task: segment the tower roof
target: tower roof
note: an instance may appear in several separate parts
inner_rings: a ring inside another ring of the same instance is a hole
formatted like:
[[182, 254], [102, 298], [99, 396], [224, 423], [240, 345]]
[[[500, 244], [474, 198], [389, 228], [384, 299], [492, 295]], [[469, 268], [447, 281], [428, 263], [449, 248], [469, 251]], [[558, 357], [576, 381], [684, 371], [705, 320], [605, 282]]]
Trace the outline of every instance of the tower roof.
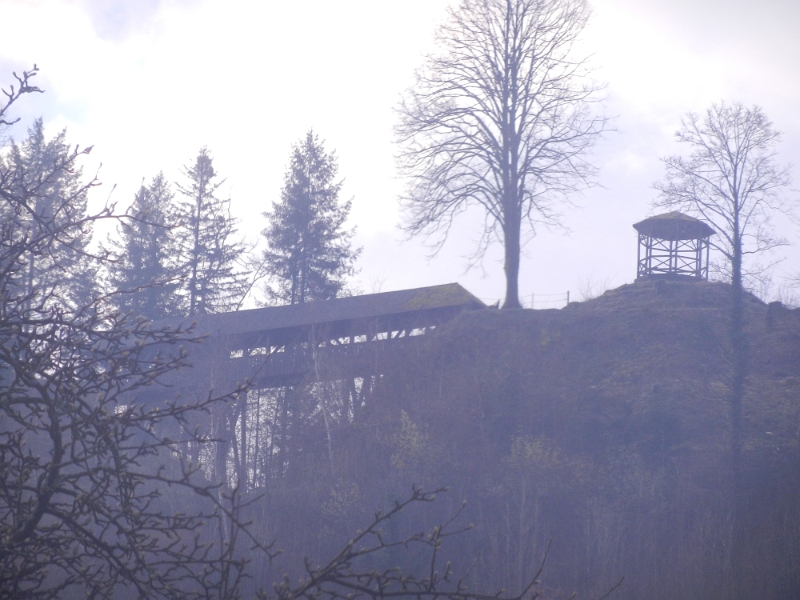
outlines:
[[654, 238], [669, 240], [685, 240], [706, 238], [716, 233], [707, 223], [695, 218], [677, 211], [673, 211], [651, 217], [633, 225], [639, 233]]

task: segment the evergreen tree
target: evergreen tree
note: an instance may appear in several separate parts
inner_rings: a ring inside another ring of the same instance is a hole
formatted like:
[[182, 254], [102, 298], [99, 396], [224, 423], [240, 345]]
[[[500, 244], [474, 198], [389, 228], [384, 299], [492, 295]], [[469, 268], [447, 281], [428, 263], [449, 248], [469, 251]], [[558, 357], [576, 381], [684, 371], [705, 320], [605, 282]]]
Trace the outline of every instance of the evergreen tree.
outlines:
[[91, 237], [91, 222], [84, 227], [66, 227], [86, 219], [88, 185], [81, 182], [82, 169], [73, 166], [73, 154], [66, 140], [66, 129], [50, 140], [46, 140], [43, 122], [40, 117], [29, 129], [27, 139], [20, 144], [13, 143], [3, 169], [14, 176], [9, 182], [10, 191], [21, 196], [23, 189], [30, 199], [24, 210], [15, 210], [13, 216], [18, 234], [31, 240], [47, 236], [51, 240], [45, 251], [36, 254], [28, 252], [18, 273], [20, 286], [28, 296], [42, 295], [72, 307], [86, 302], [94, 288], [96, 267], [87, 250]]
[[118, 240], [112, 240], [114, 260], [109, 267], [109, 282], [114, 289], [121, 292], [116, 298], [116, 304], [120, 310], [156, 320], [180, 314], [176, 291], [180, 286], [178, 270], [174, 258], [175, 243], [173, 234], [175, 213], [172, 203], [174, 195], [162, 172], [158, 173], [148, 186], [143, 185], [137, 193], [130, 210], [131, 218], [120, 223], [117, 229]]
[[202, 147], [194, 163], [184, 168], [184, 174], [188, 180], [187, 184], [176, 186], [187, 199], [179, 204], [178, 231], [179, 252], [182, 275], [185, 279], [184, 310], [189, 316], [230, 311], [238, 308], [245, 288], [245, 274], [237, 268], [237, 261], [241, 259], [244, 249], [242, 242], [236, 239], [236, 222], [230, 214], [230, 199], [221, 199], [215, 195], [224, 180], [218, 180], [208, 148]]
[[338, 169], [335, 153], [325, 151], [323, 144], [313, 132], [309, 131], [301, 141], [293, 147], [289, 167], [279, 202], [273, 202], [272, 210], [262, 214], [271, 222], [262, 233], [267, 242], [263, 263], [272, 280], [266, 289], [270, 300], [290, 304], [301, 304], [307, 301], [330, 299], [342, 293], [346, 277], [354, 273], [354, 263], [361, 250], [350, 247], [354, 231], [343, 228], [351, 208], [351, 201], [340, 202], [339, 195], [343, 181], [336, 181]]

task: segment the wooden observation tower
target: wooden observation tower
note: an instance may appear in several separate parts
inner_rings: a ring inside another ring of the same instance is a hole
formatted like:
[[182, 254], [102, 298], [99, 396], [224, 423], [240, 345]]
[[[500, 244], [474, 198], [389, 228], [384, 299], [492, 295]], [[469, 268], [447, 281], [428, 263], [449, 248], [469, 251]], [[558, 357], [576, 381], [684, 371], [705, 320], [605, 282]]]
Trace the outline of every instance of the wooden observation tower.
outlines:
[[715, 232], [709, 225], [697, 219], [679, 212], [671, 212], [651, 217], [633, 225], [638, 233], [638, 261], [637, 280], [657, 278], [682, 279], [708, 279], [709, 239]]

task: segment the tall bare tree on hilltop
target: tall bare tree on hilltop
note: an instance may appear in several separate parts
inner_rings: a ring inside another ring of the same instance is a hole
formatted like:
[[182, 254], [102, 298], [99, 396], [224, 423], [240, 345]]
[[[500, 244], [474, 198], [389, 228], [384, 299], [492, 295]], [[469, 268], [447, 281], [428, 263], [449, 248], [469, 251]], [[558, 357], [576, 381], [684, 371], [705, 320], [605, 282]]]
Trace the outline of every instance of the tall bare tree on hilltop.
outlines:
[[403, 201], [410, 217], [405, 227], [410, 234], [440, 234], [434, 247], [437, 251], [444, 242], [455, 215], [476, 204], [486, 213], [483, 232], [475, 257], [482, 257], [489, 243], [499, 239], [505, 246], [506, 297], [502, 308], [519, 308], [518, 285], [520, 255], [526, 234], [532, 236], [539, 225], [560, 224], [561, 211], [571, 193], [590, 184], [596, 169], [586, 160], [587, 152], [606, 127], [606, 119], [591, 112], [598, 86], [590, 80], [585, 58], [572, 58], [572, 49], [588, 20], [589, 11], [585, 0], [464, 0], [438, 32], [439, 52], [430, 56], [399, 108], [401, 119], [396, 131], [401, 148], [399, 165], [411, 183]]
[[790, 168], [775, 164], [775, 146], [780, 136], [759, 107], [747, 108], [738, 103], [731, 104], [719, 103], [708, 109], [703, 118], [693, 113], [687, 114], [676, 134], [678, 141], [689, 146], [691, 150], [689, 157], [672, 156], [663, 159], [666, 169], [665, 179], [654, 186], [661, 193], [655, 205], [692, 213], [710, 223], [717, 232], [715, 248], [723, 257], [722, 271], [727, 275], [732, 286], [732, 306], [730, 318], [730, 335], [732, 364], [730, 402], [732, 437], [732, 462], [734, 485], [738, 488], [742, 438], [742, 406], [748, 363], [747, 341], [744, 331], [744, 291], [747, 273], [744, 263], [746, 257], [764, 252], [786, 242], [776, 237], [770, 223], [770, 216], [775, 213], [788, 212], [791, 207], [780, 191], [790, 184]]
[[667, 169], [664, 180], [654, 185], [660, 193], [656, 206], [689, 212], [710, 223], [718, 233], [713, 244], [724, 260], [717, 267], [736, 289], [741, 289], [755, 273], [752, 264], [749, 268], [744, 263], [747, 258], [768, 251], [786, 242], [776, 237], [769, 218], [776, 213], [784, 213], [791, 207], [779, 192], [790, 183], [790, 167], [775, 164], [775, 144], [780, 140], [780, 133], [775, 131], [760, 107], [747, 108], [738, 103], [730, 104], [713, 104], [702, 117], [693, 113], [686, 115], [676, 135], [677, 140], [691, 149], [690, 157], [672, 156], [661, 159]]

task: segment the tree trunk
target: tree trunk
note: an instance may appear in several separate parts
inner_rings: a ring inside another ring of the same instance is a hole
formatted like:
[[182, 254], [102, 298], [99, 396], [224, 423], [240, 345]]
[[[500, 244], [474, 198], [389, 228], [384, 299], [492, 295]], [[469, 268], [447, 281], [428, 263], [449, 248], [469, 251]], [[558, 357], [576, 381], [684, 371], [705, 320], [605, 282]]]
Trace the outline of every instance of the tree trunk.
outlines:
[[733, 362], [731, 397], [732, 457], [732, 463], [734, 474], [737, 478], [740, 470], [742, 438], [742, 404], [747, 363], [747, 351], [744, 330], [743, 290], [739, 287], [733, 287], [733, 302], [731, 318], [731, 335]]
[[745, 548], [744, 534], [745, 528], [744, 502], [742, 480], [742, 445], [743, 439], [742, 412], [749, 357], [745, 331], [744, 294], [742, 279], [742, 261], [741, 238], [735, 232], [734, 239], [734, 250], [732, 260], [732, 301], [730, 319], [730, 327], [732, 363], [730, 400], [731, 440], [731, 488], [733, 504], [731, 558], [732, 574], [735, 579]]
[[281, 396], [282, 400], [280, 419], [280, 440], [279, 453], [280, 457], [278, 474], [283, 476], [288, 470], [288, 449], [287, 445], [288, 425], [288, 411], [289, 393], [290, 387], [287, 385], [283, 387]]
[[222, 488], [229, 489], [230, 483], [227, 470], [228, 458], [228, 454], [230, 447], [230, 436], [227, 422], [228, 418], [226, 405], [215, 407], [213, 418], [213, 436], [217, 439], [214, 468], [216, 483], [220, 484]]
[[519, 301], [518, 279], [519, 275], [520, 259], [520, 217], [516, 214], [518, 210], [507, 211], [515, 213], [511, 215], [506, 214], [507, 222], [504, 228], [504, 249], [505, 253], [504, 268], [506, 279], [506, 293], [504, 302], [502, 306], [503, 309], [521, 309], [522, 307]]
[[191, 272], [189, 284], [190, 301], [189, 312], [189, 316], [195, 316], [197, 313], [197, 276], [199, 256], [199, 244], [201, 200], [199, 195], [196, 201], [196, 214], [193, 225], [192, 238], [193, 245], [191, 255]]
[[732, 264], [732, 302], [730, 320], [732, 363], [730, 406], [731, 432], [731, 464], [733, 480], [733, 489], [737, 508], [739, 503], [738, 498], [740, 492], [742, 433], [742, 405], [747, 371], [748, 355], [747, 342], [744, 330], [744, 294], [741, 269], [742, 258], [740, 248], [735, 248]]
[[[239, 448], [240, 460], [238, 478], [240, 490], [244, 492], [248, 491], [248, 454], [247, 450], [248, 442], [247, 438], [248, 434], [247, 419], [248, 419], [247, 392], [243, 392], [239, 394], [239, 418], [241, 418]], [[236, 444], [235, 431], [235, 424], [232, 438]]]

